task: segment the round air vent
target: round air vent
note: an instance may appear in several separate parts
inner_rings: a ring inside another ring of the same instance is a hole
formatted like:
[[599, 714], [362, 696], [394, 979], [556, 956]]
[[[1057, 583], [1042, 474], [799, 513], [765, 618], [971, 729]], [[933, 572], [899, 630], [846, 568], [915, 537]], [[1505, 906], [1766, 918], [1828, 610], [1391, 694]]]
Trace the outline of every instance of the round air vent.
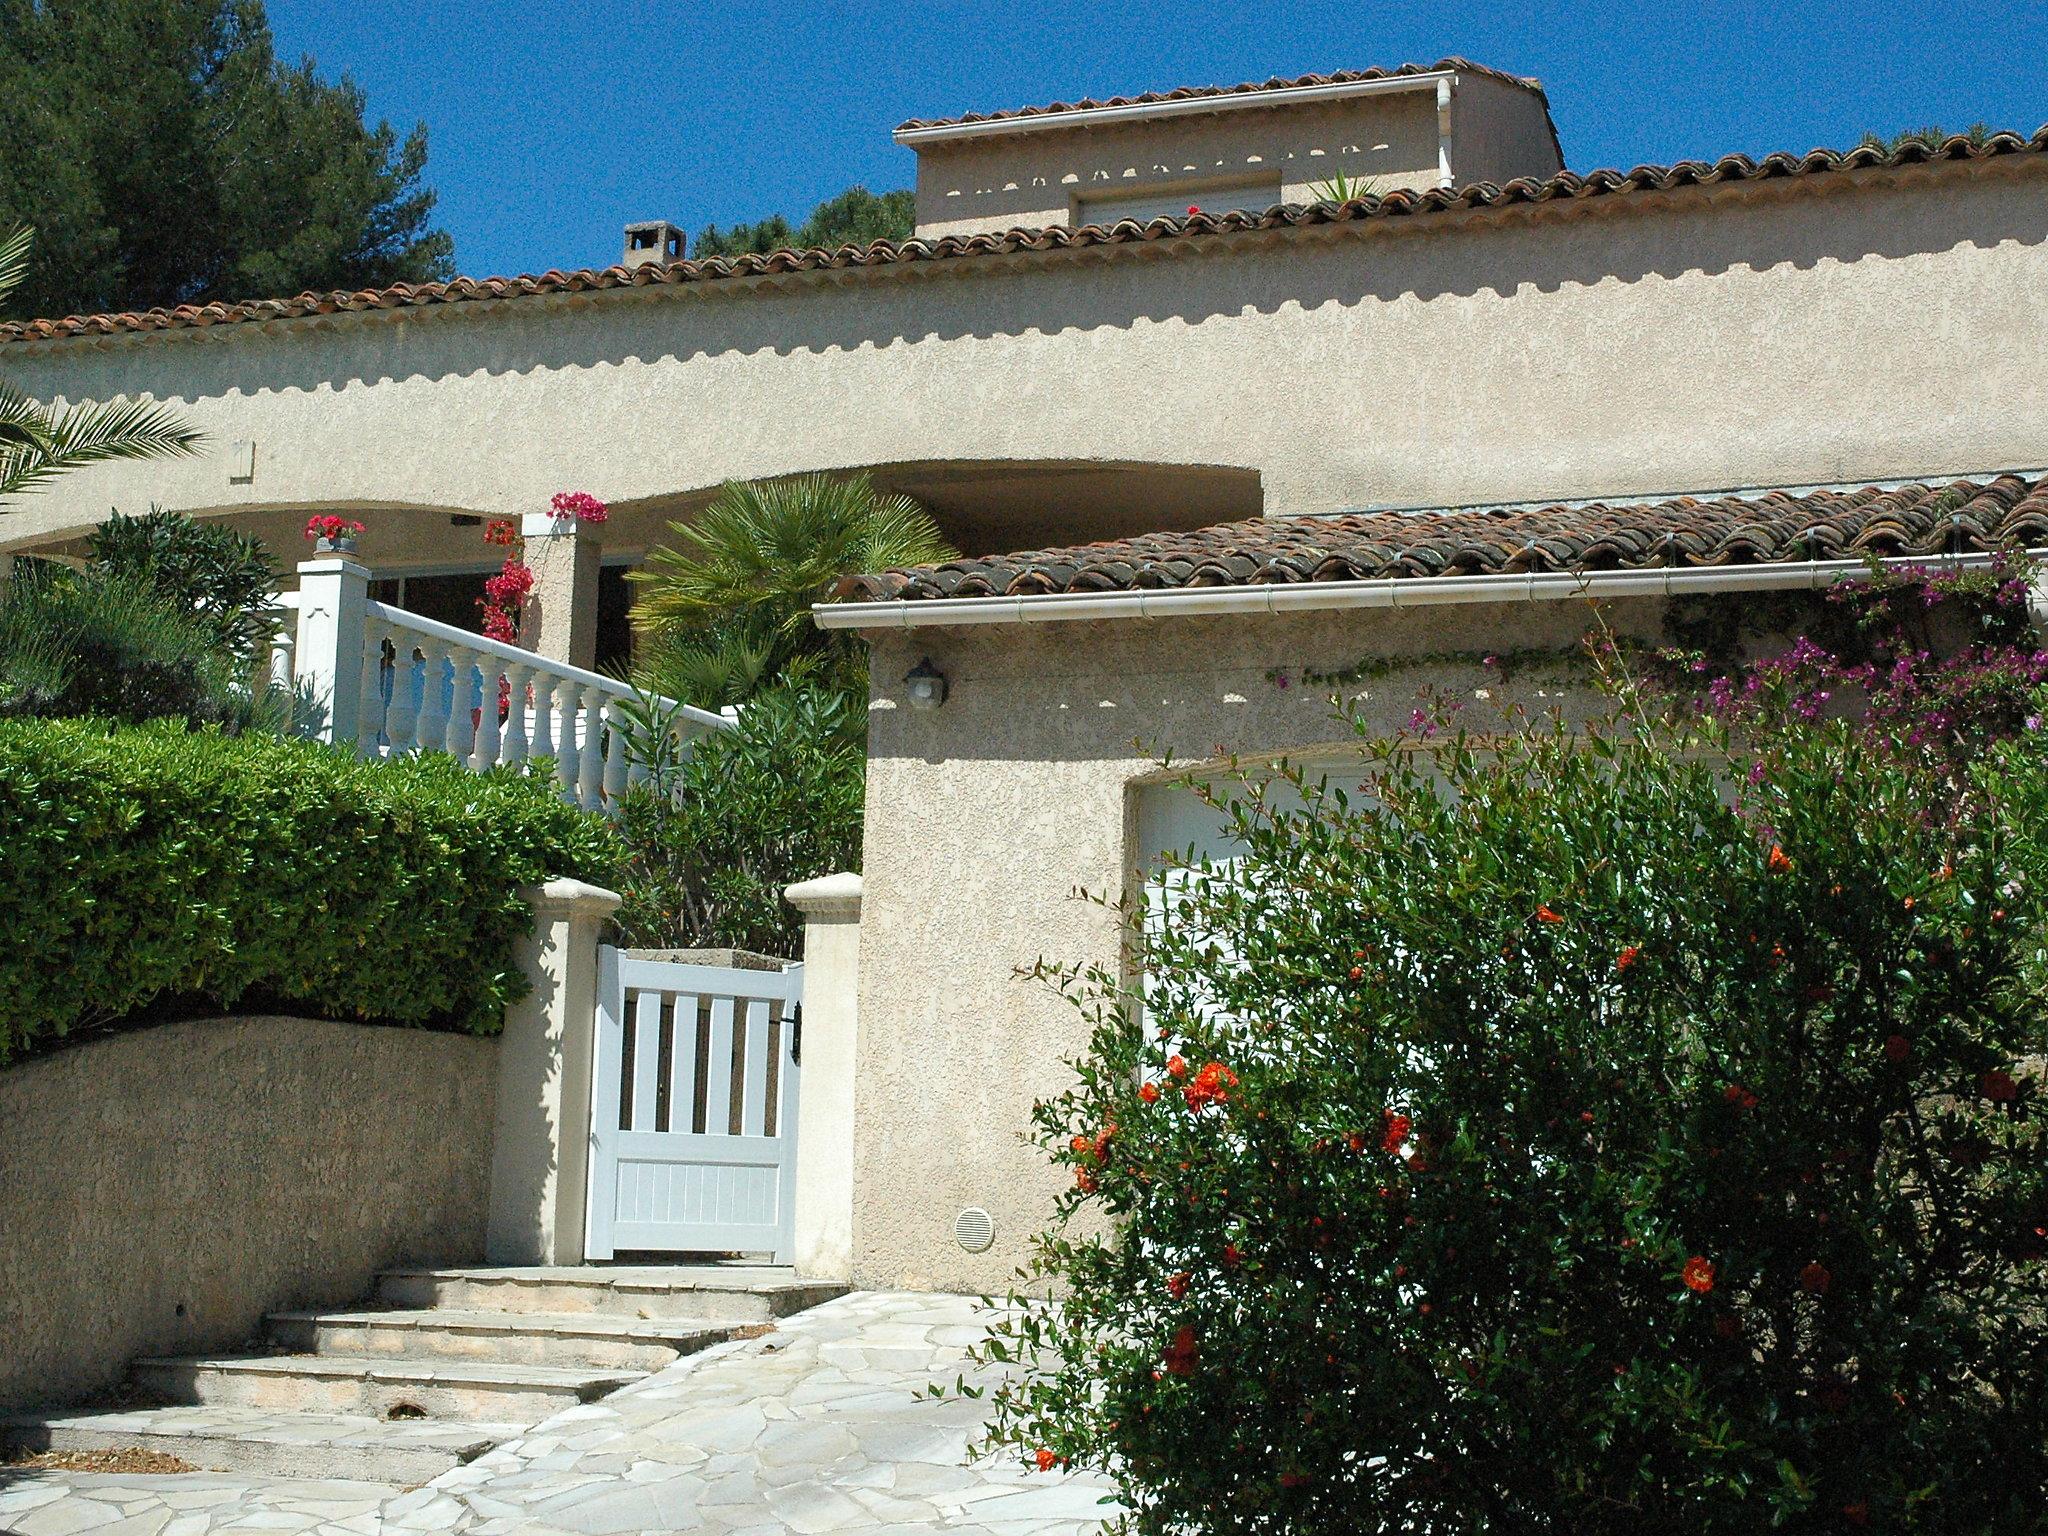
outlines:
[[969, 1207], [961, 1210], [955, 1220], [954, 1229], [956, 1240], [965, 1251], [977, 1253], [984, 1251], [992, 1245], [994, 1238], [994, 1227], [992, 1218], [986, 1210], [978, 1207]]

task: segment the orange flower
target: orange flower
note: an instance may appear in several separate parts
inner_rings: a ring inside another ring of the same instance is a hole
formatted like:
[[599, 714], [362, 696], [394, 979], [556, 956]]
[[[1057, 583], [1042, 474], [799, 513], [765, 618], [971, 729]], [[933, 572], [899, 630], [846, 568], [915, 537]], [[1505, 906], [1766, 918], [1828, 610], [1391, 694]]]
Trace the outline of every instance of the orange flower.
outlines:
[[1774, 843], [1771, 847], [1766, 862], [1767, 870], [1775, 875], [1789, 872], [1793, 866], [1792, 862], [1780, 845]]
[[1698, 1294], [1708, 1294], [1715, 1288], [1716, 1267], [1704, 1257], [1695, 1255], [1687, 1260], [1683, 1268], [1681, 1277], [1686, 1288]]
[[1092, 1194], [1096, 1192], [1098, 1185], [1095, 1175], [1085, 1167], [1077, 1167], [1075, 1173], [1075, 1186], [1082, 1194]]
[[1167, 1280], [1166, 1287], [1171, 1298], [1177, 1301], [1185, 1298], [1190, 1285], [1191, 1275], [1184, 1271], [1175, 1274]]
[[1185, 1076], [1188, 1070], [1187, 1064], [1184, 1058], [1178, 1054], [1173, 1054], [1166, 1063], [1166, 1071], [1169, 1076], [1177, 1080]]
[[1156, 1083], [1148, 1081], [1141, 1085], [1138, 1091], [1140, 1099], [1147, 1104], [1155, 1103], [1160, 1095], [1160, 1091]]
[[1623, 949], [1617, 957], [1616, 964], [1616, 972], [1625, 972], [1636, 962], [1640, 955], [1640, 947], [1631, 945]]
[[1050, 1472], [1058, 1463], [1059, 1459], [1056, 1454], [1048, 1449], [1041, 1448], [1036, 1451], [1035, 1460], [1038, 1472]]
[[1564, 917], [1546, 905], [1540, 905], [1535, 914], [1536, 920], [1550, 924], [1560, 924], [1565, 921]]

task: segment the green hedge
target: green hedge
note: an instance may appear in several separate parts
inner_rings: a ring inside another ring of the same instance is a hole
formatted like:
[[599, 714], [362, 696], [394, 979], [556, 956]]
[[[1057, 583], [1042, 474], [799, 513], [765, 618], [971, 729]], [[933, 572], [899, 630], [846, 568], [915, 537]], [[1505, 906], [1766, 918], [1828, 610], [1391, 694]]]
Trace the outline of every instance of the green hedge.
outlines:
[[529, 920], [516, 888], [553, 876], [612, 879], [616, 842], [605, 823], [558, 800], [547, 783], [505, 772], [475, 776], [442, 755], [379, 763], [310, 742], [261, 736], [231, 738], [166, 722], [133, 728], [75, 721], [0, 721], [0, 1061], [75, 1027], [119, 1020], [163, 998], [201, 998], [229, 1007], [246, 994], [326, 1015], [494, 1032], [526, 984], [512, 966], [513, 946]]

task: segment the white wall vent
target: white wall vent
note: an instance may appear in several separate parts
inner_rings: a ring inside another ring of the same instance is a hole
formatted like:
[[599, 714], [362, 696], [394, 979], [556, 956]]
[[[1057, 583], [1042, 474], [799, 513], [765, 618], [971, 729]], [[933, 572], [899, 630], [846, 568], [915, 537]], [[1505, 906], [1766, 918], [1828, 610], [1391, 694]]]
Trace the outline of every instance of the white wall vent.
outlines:
[[960, 1211], [954, 1223], [954, 1234], [961, 1248], [972, 1253], [984, 1252], [992, 1245], [994, 1238], [993, 1220], [989, 1212], [980, 1207], [969, 1207]]

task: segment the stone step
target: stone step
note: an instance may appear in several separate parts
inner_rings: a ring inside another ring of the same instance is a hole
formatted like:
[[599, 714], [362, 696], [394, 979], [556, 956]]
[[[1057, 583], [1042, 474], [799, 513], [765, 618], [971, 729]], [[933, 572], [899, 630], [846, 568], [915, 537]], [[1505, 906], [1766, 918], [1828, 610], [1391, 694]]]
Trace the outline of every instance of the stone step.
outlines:
[[416, 1419], [386, 1420], [365, 1416], [307, 1412], [273, 1413], [257, 1409], [211, 1405], [113, 1411], [76, 1411], [16, 1415], [0, 1420], [0, 1445], [34, 1451], [92, 1451], [142, 1449], [168, 1454], [204, 1470], [292, 1477], [335, 1478], [408, 1485], [423, 1483], [524, 1432], [521, 1424]]
[[130, 1371], [138, 1387], [170, 1403], [250, 1407], [276, 1413], [307, 1412], [390, 1416], [395, 1412], [448, 1420], [536, 1422], [554, 1412], [599, 1398], [643, 1376], [644, 1372], [448, 1360], [435, 1362], [338, 1356], [275, 1355], [244, 1357], [151, 1358], [135, 1361]]
[[590, 1313], [555, 1314], [437, 1308], [428, 1310], [306, 1311], [273, 1314], [269, 1320], [271, 1336], [286, 1349], [312, 1355], [421, 1360], [451, 1359], [618, 1370], [656, 1371], [684, 1355], [726, 1340], [751, 1325], [736, 1322], [706, 1323], [696, 1319], [649, 1320]]
[[844, 1293], [845, 1286], [799, 1281], [790, 1267], [715, 1265], [669, 1266], [555, 1266], [391, 1270], [378, 1277], [378, 1301], [397, 1308], [556, 1314], [583, 1314], [704, 1324], [765, 1322], [806, 1309]]

